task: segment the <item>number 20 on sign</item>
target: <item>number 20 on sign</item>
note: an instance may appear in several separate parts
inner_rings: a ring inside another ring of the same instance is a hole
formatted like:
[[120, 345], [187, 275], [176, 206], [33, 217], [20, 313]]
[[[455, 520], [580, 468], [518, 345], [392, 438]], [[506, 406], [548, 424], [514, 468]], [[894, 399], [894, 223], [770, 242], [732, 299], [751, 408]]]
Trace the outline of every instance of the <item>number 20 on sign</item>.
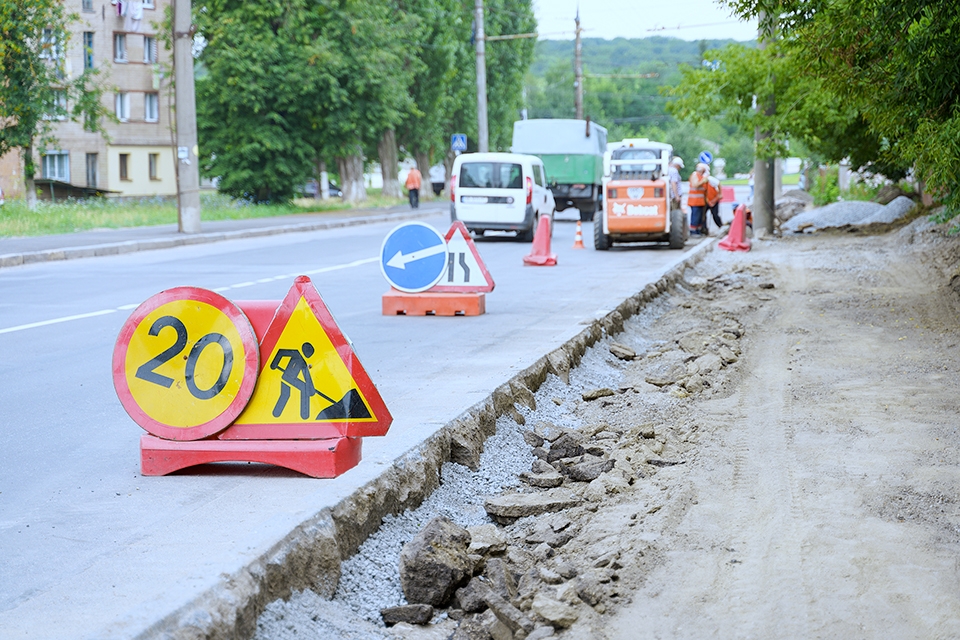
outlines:
[[122, 405], [135, 422], [155, 436], [173, 440], [196, 440], [213, 435], [227, 427], [243, 409], [253, 393], [259, 369], [259, 348], [257, 338], [247, 318], [239, 308], [227, 299], [211, 291], [190, 287], [178, 287], [154, 295], [138, 307], [123, 326], [115, 348], [113, 360], [113, 379]]

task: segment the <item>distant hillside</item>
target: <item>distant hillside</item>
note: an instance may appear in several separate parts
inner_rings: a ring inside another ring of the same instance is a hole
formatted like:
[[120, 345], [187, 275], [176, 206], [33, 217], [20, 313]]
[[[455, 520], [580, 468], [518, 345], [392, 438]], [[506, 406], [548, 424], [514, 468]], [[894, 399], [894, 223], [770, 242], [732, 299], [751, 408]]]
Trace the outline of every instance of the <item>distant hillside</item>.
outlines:
[[[655, 36], [647, 38], [630, 39], [622, 38], [608, 40], [597, 38], [586, 38], [582, 40], [582, 53], [585, 73], [611, 73], [628, 70], [638, 73], [660, 72], [662, 80], [675, 75], [680, 64], [699, 65], [703, 51], [721, 48], [736, 41], [727, 39], [717, 40], [688, 41], [670, 37]], [[574, 54], [574, 40], [539, 40], [536, 45], [535, 58], [530, 70], [531, 74], [542, 78], [551, 66], [559, 62], [569, 64], [572, 70]], [[747, 46], [754, 46], [755, 42], [749, 42]]]
[[[649, 126], [665, 126], [673, 120], [665, 110], [667, 98], [660, 94], [660, 87], [675, 85], [680, 80], [680, 65], [700, 66], [705, 51], [717, 49], [736, 42], [728, 39], [718, 40], [687, 41], [676, 38], [655, 36], [647, 38], [606, 40], [598, 38], [586, 38], [582, 42], [585, 114], [606, 126], [625, 125], [627, 131]], [[526, 88], [528, 118], [574, 118], [573, 60], [575, 43], [570, 40], [543, 40], [537, 42], [534, 61], [527, 75]], [[656, 78], [602, 77], [596, 76], [658, 74]], [[755, 42], [746, 42], [746, 46], [755, 46]]]

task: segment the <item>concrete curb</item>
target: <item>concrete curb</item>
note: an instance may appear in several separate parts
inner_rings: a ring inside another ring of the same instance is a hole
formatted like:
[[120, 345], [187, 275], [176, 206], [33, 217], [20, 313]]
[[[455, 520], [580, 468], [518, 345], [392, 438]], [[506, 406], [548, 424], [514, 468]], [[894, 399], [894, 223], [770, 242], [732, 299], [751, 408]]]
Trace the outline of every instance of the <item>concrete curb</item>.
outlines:
[[684, 271], [698, 263], [720, 238], [713, 238], [699, 244], [674, 265], [664, 268], [656, 280], [622, 302], [616, 309], [593, 321], [572, 338], [499, 386], [489, 395], [433, 434], [424, 442], [398, 457], [386, 471], [331, 508], [320, 511], [240, 572], [223, 578], [220, 585], [155, 624], [136, 638], [161, 638], [171, 640], [204, 639], [219, 640], [254, 637], [257, 619], [271, 601], [289, 598], [294, 590], [312, 589], [325, 598], [332, 598], [340, 578], [340, 563], [353, 555], [365, 539], [379, 528], [385, 516], [419, 506], [437, 487], [442, 466], [447, 460], [477, 469], [485, 440], [495, 432], [497, 417], [516, 412], [515, 404], [536, 405], [533, 395], [552, 373], [569, 383], [569, 371], [578, 366], [587, 349], [605, 337], [621, 333], [625, 321], [681, 281]]
[[0, 255], [0, 268], [11, 267], [43, 262], [125, 254], [134, 252], [257, 237], [288, 233], [314, 231], [393, 221], [401, 221], [421, 218], [443, 213], [442, 209], [420, 212], [405, 212], [393, 214], [379, 214], [326, 221], [271, 226], [220, 232], [213, 232], [167, 238], [159, 238], [70, 247]]

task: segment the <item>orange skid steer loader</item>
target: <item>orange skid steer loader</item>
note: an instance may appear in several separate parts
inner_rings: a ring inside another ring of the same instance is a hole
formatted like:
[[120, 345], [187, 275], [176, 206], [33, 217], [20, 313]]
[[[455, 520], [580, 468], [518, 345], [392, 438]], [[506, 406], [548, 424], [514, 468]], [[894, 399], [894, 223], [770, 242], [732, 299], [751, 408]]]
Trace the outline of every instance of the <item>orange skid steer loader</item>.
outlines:
[[671, 249], [682, 249], [689, 235], [689, 229], [683, 209], [672, 209], [668, 181], [668, 168], [673, 146], [644, 139], [633, 139], [610, 145], [608, 166], [605, 172], [603, 187], [604, 198], [602, 212], [594, 222], [594, 244], [596, 250], [608, 250], [614, 243], [641, 242], [668, 242]]

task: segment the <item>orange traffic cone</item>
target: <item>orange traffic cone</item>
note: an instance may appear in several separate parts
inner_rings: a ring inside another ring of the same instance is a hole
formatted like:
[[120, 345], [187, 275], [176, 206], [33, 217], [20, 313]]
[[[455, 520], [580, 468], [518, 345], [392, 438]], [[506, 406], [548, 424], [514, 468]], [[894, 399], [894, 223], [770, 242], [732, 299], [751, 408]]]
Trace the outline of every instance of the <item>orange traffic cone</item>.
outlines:
[[531, 254], [524, 256], [523, 261], [525, 265], [536, 266], [555, 266], [557, 263], [557, 255], [550, 253], [550, 242], [551, 231], [550, 226], [551, 222], [549, 216], [541, 216], [538, 225], [533, 242]]
[[751, 247], [750, 241], [746, 237], [745, 229], [746, 227], [746, 205], [742, 204], [736, 209], [734, 219], [731, 224], [730, 229], [726, 237], [718, 243], [719, 248], [729, 251], [749, 251]]
[[585, 249], [583, 241], [581, 221], [578, 220], [576, 229], [575, 238], [575, 242], [572, 249]]

